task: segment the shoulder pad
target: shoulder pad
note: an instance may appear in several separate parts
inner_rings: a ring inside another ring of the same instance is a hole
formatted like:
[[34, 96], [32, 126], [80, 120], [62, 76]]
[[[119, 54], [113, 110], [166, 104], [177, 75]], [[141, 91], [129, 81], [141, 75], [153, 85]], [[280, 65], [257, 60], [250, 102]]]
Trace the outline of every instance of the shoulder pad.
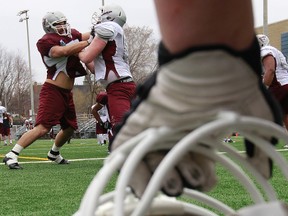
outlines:
[[261, 49], [261, 57], [263, 58], [269, 55], [270, 55], [274, 56], [273, 49], [272, 51], [271, 47], [267, 46], [263, 47]]
[[108, 40], [114, 37], [115, 33], [114, 29], [112, 25], [107, 25], [106, 23], [103, 23], [96, 25], [95, 30], [95, 34], [96, 32], [97, 36], [103, 39]]

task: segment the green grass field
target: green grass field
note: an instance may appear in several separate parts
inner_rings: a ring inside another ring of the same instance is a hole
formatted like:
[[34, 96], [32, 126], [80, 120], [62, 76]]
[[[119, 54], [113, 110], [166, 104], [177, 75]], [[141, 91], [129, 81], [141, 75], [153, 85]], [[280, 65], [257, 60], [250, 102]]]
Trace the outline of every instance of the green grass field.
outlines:
[[[92, 179], [103, 164], [103, 160], [107, 155], [107, 146], [99, 146], [95, 139], [72, 139], [71, 144], [66, 144], [60, 153], [72, 162], [68, 165], [57, 165], [46, 160], [47, 153], [52, 145], [52, 141], [48, 140], [39, 140], [26, 149], [22, 152], [19, 161], [24, 169], [22, 170], [9, 170], [2, 162], [0, 166], [1, 192], [1, 199], [0, 216], [48, 216], [57, 215], [66, 216], [71, 215], [77, 211], [82, 197]], [[252, 202], [247, 193], [231, 174], [221, 167], [217, 167], [217, 175], [219, 179], [219, 183], [209, 194], [218, 199], [237, 209]], [[276, 189], [280, 199], [288, 202], [288, 186], [287, 182], [277, 168], [274, 168], [274, 176], [271, 182]], [[243, 145], [241, 137], [232, 137], [237, 142], [230, 144], [243, 151]], [[13, 147], [11, 146], [0, 146], [0, 157], [1, 161], [6, 153]], [[114, 187], [116, 178], [116, 174], [105, 190], [110, 192]], [[281, 151], [281, 153], [287, 160], [288, 156], [288, 151]], [[281, 149], [284, 144], [280, 144], [276, 147]], [[183, 197], [179, 199], [187, 199]]]

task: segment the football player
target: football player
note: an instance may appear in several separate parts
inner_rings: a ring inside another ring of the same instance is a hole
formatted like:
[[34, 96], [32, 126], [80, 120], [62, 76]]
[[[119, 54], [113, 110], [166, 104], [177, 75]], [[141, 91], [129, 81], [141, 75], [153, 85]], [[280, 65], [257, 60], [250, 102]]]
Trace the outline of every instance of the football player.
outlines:
[[96, 131], [98, 143], [101, 145], [108, 143], [108, 133], [110, 133], [110, 127], [111, 127], [109, 118], [107, 105], [108, 101], [107, 99], [107, 95], [106, 91], [102, 91], [98, 93], [96, 97], [96, 104], [95, 104], [91, 107], [92, 111], [91, 111], [96, 120]]
[[[274, 95], [276, 99], [279, 103], [283, 111], [283, 121], [286, 129], [288, 129], [288, 101], [287, 103], [288, 97], [288, 65], [285, 57], [281, 51], [274, 47], [270, 45], [270, 41], [267, 35], [259, 34], [258, 33], [257, 37], [259, 44], [261, 48], [261, 56], [263, 68], [264, 69], [263, 74], [263, 83], [267, 86], [269, 91]], [[288, 143], [283, 147], [288, 148]]]
[[6, 112], [6, 108], [3, 106], [1, 106], [1, 100], [0, 103], [0, 144], [2, 140], [2, 135], [3, 125], [4, 113]]
[[126, 22], [126, 16], [124, 10], [118, 5], [110, 4], [102, 7], [100, 16], [95, 23], [97, 24], [94, 27], [95, 36], [90, 45], [84, 51], [79, 53], [79, 57], [84, 63], [89, 64], [89, 69], [95, 73], [95, 79], [103, 85], [106, 90], [108, 98], [108, 106], [110, 119], [113, 133], [116, 123], [120, 123], [125, 113], [128, 112], [131, 106], [131, 100], [134, 99], [136, 86], [133, 80], [128, 61], [128, 52], [123, 27]]
[[13, 125], [13, 120], [11, 114], [7, 112], [6, 111], [3, 115], [3, 122], [2, 133], [1, 131], [3, 138], [5, 147], [7, 145], [7, 141], [6, 138], [8, 138], [8, 142], [11, 146], [12, 144], [11, 133], [10, 129]]
[[43, 62], [47, 69], [47, 76], [45, 82], [41, 88], [38, 112], [34, 128], [23, 135], [17, 142], [11, 151], [5, 155], [3, 162], [11, 169], [19, 169], [23, 168], [18, 163], [18, 157], [22, 150], [26, 148], [36, 140], [49, 132], [52, 126], [60, 124], [62, 128], [55, 138], [55, 141], [51, 149], [48, 153], [48, 159], [59, 164], [69, 164], [68, 160], [64, 159], [60, 153], [60, 149], [77, 128], [76, 114], [73, 99], [72, 90], [75, 78], [86, 75], [86, 71], [80, 61], [76, 54], [90, 44], [89, 39], [90, 33], [82, 34], [75, 29], [71, 28], [65, 15], [62, 12], [56, 11], [46, 13], [42, 20], [42, 25], [43, 29], [46, 34], [38, 40], [37, 47]]

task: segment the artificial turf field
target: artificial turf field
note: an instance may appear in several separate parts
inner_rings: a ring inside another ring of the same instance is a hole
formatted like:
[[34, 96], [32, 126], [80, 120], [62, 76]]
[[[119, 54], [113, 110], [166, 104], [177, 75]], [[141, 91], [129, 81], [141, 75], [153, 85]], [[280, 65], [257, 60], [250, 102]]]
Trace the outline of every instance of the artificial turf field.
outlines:
[[[71, 215], [77, 211], [82, 197], [92, 179], [103, 164], [103, 160], [107, 155], [107, 146], [98, 146], [96, 139], [72, 139], [71, 144], [67, 144], [62, 148], [61, 153], [65, 158], [70, 160], [70, 165], [57, 165], [46, 160], [47, 153], [53, 143], [51, 140], [38, 140], [22, 152], [19, 161], [24, 170], [10, 170], [1, 163], [0, 168], [0, 180], [1, 178], [0, 191], [1, 199], [0, 216], [55, 216], [53, 215], [66, 216]], [[219, 181], [218, 185], [208, 194], [220, 200], [232, 207], [237, 209], [249, 204], [252, 202], [248, 194], [229, 172], [222, 167], [217, 166], [217, 174]], [[288, 182], [276, 166], [271, 182], [278, 194], [280, 199], [288, 203]], [[240, 151], [244, 150], [242, 137], [231, 137], [236, 142], [229, 144], [234, 146]], [[13, 147], [11, 146], [2, 146], [4, 142], [1, 142], [0, 151], [0, 157], [1, 161], [6, 153]], [[288, 151], [283, 149], [283, 143], [276, 145], [288, 162]], [[116, 174], [105, 190], [107, 192], [114, 189]]]

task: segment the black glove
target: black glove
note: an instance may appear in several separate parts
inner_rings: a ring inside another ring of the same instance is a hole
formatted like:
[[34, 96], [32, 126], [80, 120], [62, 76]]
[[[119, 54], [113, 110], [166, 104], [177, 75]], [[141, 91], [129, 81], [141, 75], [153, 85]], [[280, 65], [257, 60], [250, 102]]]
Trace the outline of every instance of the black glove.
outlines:
[[95, 26], [92, 26], [91, 29], [90, 35], [94, 38], [95, 36]]
[[106, 122], [101, 122], [99, 123], [102, 128], [107, 129], [111, 129], [111, 123], [108, 121], [104, 121]]
[[110, 122], [108, 121], [107, 121], [103, 123], [103, 128], [106, 129], [111, 129], [111, 125], [112, 126]]

